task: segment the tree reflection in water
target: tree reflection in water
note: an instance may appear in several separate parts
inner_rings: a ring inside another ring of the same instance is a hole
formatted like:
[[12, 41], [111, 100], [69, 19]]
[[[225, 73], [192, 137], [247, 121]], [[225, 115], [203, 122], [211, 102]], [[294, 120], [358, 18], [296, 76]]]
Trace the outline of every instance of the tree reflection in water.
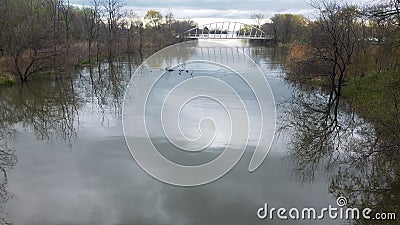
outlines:
[[102, 126], [106, 126], [110, 120], [109, 115], [118, 118], [121, 116], [124, 91], [134, 71], [132, 68], [132, 63], [129, 62], [125, 63], [118, 62], [101, 64], [95, 67], [88, 67], [79, 72], [80, 73], [80, 77], [76, 84], [79, 95], [83, 97], [85, 100], [86, 107], [90, 107], [90, 112], [94, 117], [94, 115], [98, 116], [97, 121], [99, 121]]
[[6, 203], [12, 195], [9, 193], [8, 188], [8, 178], [7, 174], [10, 169], [14, 166], [15, 166], [17, 160], [16, 158], [15, 151], [10, 148], [6, 138], [2, 136], [4, 134], [0, 134], [0, 172], [1, 170], [0, 177], [0, 224], [12, 224], [8, 221], [7, 214], [7, 213], [5, 209], [5, 205]]
[[108, 126], [105, 122], [109, 115], [119, 118], [121, 113], [121, 106], [123, 99], [123, 94], [133, 72], [131, 63], [122, 63], [117, 62], [109, 64], [102, 64], [95, 68], [90, 67], [81, 71], [80, 73], [72, 75], [50, 75], [35, 79], [28, 84], [0, 89], [0, 224], [11, 224], [8, 220], [5, 205], [9, 199], [10, 195], [7, 187], [8, 183], [7, 174], [17, 162], [16, 153], [18, 149], [13, 150], [12, 145], [16, 131], [24, 131], [32, 132], [38, 141], [50, 142], [59, 141], [72, 148], [73, 144], [78, 140], [80, 123], [79, 121], [80, 113], [89, 111], [84, 109], [90, 108], [90, 114], [99, 114], [100, 118], [99, 122], [101, 126]]
[[[343, 196], [348, 199], [348, 207], [369, 207], [375, 212], [395, 212], [399, 215], [400, 189], [400, 169], [398, 156], [399, 146], [377, 136], [373, 125], [358, 117], [345, 102], [341, 100], [340, 96], [320, 90], [309, 90], [304, 87], [296, 91], [291, 98], [282, 105], [284, 110], [280, 129], [287, 131], [291, 134], [290, 143], [290, 152], [288, 158], [294, 165], [294, 175], [303, 182], [313, 182], [318, 171], [322, 171], [329, 175], [329, 191], [336, 197]], [[354, 224], [375, 224], [374, 221], [357, 220]], [[379, 221], [379, 224], [395, 224], [396, 221]]]
[[7, 116], [1, 121], [7, 121], [8, 127], [29, 130], [34, 133], [38, 140], [46, 141], [54, 137], [63, 139], [69, 146], [77, 138], [76, 127], [78, 125], [77, 112], [78, 108], [83, 104], [75, 92], [72, 78], [64, 79], [55, 78], [52, 82], [46, 81], [38, 80], [28, 85], [24, 85], [4, 90], [1, 94], [3, 105], [1, 109], [2, 113]]
[[6, 211], [5, 207], [5, 203], [9, 200], [12, 195], [8, 192], [8, 171], [14, 167], [16, 163], [17, 159], [14, 150], [10, 146], [10, 140], [14, 135], [14, 130], [10, 128], [10, 121], [6, 120], [10, 115], [8, 111], [3, 111], [6, 107], [6, 102], [4, 98], [0, 98], [0, 224], [12, 224], [8, 220]]

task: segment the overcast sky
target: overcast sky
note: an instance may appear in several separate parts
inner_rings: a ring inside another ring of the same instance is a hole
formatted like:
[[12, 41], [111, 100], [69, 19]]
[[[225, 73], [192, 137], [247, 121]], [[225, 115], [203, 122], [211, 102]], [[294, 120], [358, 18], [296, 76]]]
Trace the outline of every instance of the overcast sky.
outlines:
[[[253, 21], [250, 18], [252, 14], [263, 14], [267, 18], [271, 18], [274, 14], [281, 13], [296, 13], [305, 15], [307, 17], [315, 17], [314, 9], [307, 3], [311, 0], [163, 0], [123, 0], [125, 9], [133, 10], [142, 18], [149, 9], [154, 9], [159, 11], [164, 15], [168, 12], [172, 12], [176, 19], [193, 19], [201, 25], [206, 23], [215, 22], [226, 20], [236, 20], [249, 22]], [[70, 3], [76, 5], [91, 5], [94, 0], [70, 0]], [[352, 0], [356, 3], [374, 1], [372, 0]], [[377, 1], [385, 1], [383, 0], [374, 0]]]
[[[248, 19], [249, 21], [251, 15], [257, 13], [263, 14], [267, 19], [278, 13], [300, 13], [311, 17], [313, 8], [307, 4], [306, 0], [223, 0], [169, 0], [165, 1], [159, 0], [124, 0], [124, 7], [127, 9], [133, 9], [140, 16], [144, 16], [147, 10], [152, 9], [159, 10], [164, 14], [171, 11], [177, 19], [185, 19], [190, 18], [200, 23], [209, 22], [215, 22], [215, 20], [231, 19], [238, 20]], [[91, 5], [92, 0], [70, 0], [70, 3], [76, 5]]]

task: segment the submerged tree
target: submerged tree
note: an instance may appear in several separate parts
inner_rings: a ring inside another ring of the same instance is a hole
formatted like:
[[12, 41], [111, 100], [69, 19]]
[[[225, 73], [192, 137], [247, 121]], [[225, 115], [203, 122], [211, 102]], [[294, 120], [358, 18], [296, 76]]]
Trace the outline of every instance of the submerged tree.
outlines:
[[38, 72], [49, 69], [48, 60], [53, 58], [56, 53], [52, 47], [54, 46], [54, 41], [60, 39], [58, 33], [52, 29], [59, 24], [52, 24], [51, 13], [47, 13], [51, 8], [43, 7], [42, 2], [38, 0], [36, 1], [29, 1], [17, 0], [15, 1], [8, 1], [2, 6], [7, 8], [6, 12], [1, 16], [2, 22], [4, 25], [2, 32], [3, 46], [5, 52], [12, 56], [14, 64], [13, 72], [16, 73], [21, 82], [26, 82], [31, 75]]

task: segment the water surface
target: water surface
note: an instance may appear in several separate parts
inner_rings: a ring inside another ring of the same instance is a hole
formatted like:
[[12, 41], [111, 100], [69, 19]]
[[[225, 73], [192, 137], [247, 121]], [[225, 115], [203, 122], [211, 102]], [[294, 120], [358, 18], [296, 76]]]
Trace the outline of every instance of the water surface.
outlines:
[[[293, 153], [293, 140], [302, 137], [294, 130], [281, 130], [276, 137], [267, 159], [255, 172], [249, 173], [247, 168], [252, 153], [250, 148], [235, 168], [219, 180], [203, 186], [187, 188], [172, 186], [156, 180], [143, 171], [132, 158], [125, 142], [121, 121], [121, 108], [125, 89], [138, 64], [129, 61], [110, 64], [102, 64], [100, 68], [86, 68], [71, 76], [54, 79], [36, 79], [28, 85], [0, 89], [1, 99], [1, 139], [4, 152], [0, 161], [8, 173], [2, 189], [4, 220], [17, 224], [341, 224], [346, 221], [319, 220], [315, 221], [304, 220], [272, 221], [259, 220], [256, 215], [257, 209], [267, 203], [274, 207], [314, 207], [318, 209], [330, 205], [336, 205], [336, 198], [344, 192], [332, 190], [332, 174], [324, 168], [324, 156], [308, 175], [299, 170], [297, 160], [307, 161]], [[230, 42], [253, 58], [261, 68], [270, 84], [278, 107], [278, 124], [290, 116], [287, 105], [288, 100], [294, 102], [299, 93], [308, 93], [284, 81], [284, 70], [283, 66], [284, 50], [280, 48], [250, 46], [239, 41]], [[218, 104], [199, 98], [185, 109], [190, 117], [183, 118], [184, 130], [195, 137], [197, 130], [192, 128], [196, 119], [208, 114], [216, 115], [222, 130], [227, 125], [225, 114]], [[233, 74], [212, 66], [207, 67], [203, 64], [199, 76], [206, 74], [225, 79], [239, 87], [243, 87]], [[179, 156], [166, 146], [165, 155], [184, 163], [200, 163], [209, 160], [218, 155], [218, 151], [209, 153], [199, 161], [192, 162], [184, 155]], [[161, 80], [160, 93], [189, 74], [178, 75], [171, 73]], [[172, 56], [154, 65], [162, 70], [177, 60]], [[259, 118], [256, 114], [250, 117], [256, 130]], [[250, 103], [255, 97], [243, 90], [243, 94]], [[218, 136], [215, 149], [223, 142], [224, 136]], [[163, 146], [164, 140], [155, 140], [157, 144]], [[223, 52], [225, 49], [210, 49]], [[159, 106], [154, 104], [155, 112]], [[6, 155], [6, 150], [12, 150]]]

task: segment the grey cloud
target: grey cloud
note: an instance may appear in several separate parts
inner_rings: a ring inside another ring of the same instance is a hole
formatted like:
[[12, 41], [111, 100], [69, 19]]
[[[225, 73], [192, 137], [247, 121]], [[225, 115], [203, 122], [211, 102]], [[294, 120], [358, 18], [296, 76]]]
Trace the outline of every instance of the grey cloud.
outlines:
[[[251, 0], [245, 2], [241, 0], [174, 0], [167, 1], [143, 0], [137, 0], [135, 1], [129, 0], [124, 2], [124, 6], [129, 9], [132, 9], [138, 12], [138, 14], [143, 14], [150, 9], [156, 9], [164, 12], [169, 11], [173, 12], [177, 18], [219, 18], [238, 19], [249, 18], [251, 14], [258, 13], [264, 14], [267, 18], [277, 13], [287, 12], [296, 13], [308, 12], [312, 10], [312, 7], [307, 4], [305, 0]], [[71, 0], [71, 4], [84, 5], [90, 5], [92, 1], [90, 0]]]

